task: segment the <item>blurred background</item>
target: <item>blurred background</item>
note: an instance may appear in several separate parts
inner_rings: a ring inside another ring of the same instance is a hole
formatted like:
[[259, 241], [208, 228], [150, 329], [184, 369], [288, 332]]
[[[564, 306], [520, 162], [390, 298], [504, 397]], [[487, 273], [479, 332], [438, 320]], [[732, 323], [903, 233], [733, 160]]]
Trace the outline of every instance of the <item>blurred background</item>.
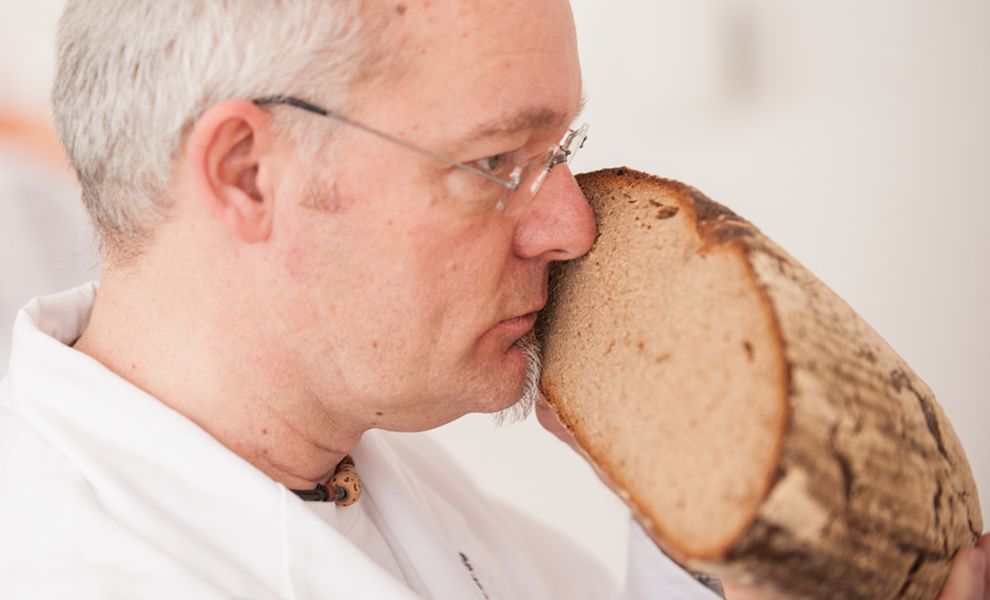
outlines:
[[69, 288], [96, 277], [99, 269], [97, 248], [79, 198], [79, 193], [51, 127], [48, 93], [53, 73], [55, 24], [63, 6], [61, 1], [40, 0], [30, 3], [0, 0], [0, 376], [6, 373], [10, 342], [10, 331], [16, 311], [32, 297]]
[[[572, 0], [584, 69], [591, 137], [576, 163], [576, 171], [626, 165], [691, 184], [746, 217], [813, 271], [870, 322], [933, 389], [964, 445], [978, 482], [985, 521], [990, 519], [990, 392], [982, 377], [990, 367], [990, 34], [990, 4], [984, 0], [885, 0], [815, 3], [775, 0]], [[33, 296], [69, 287], [98, 275], [98, 260], [75, 190], [47, 124], [53, 31], [62, 0], [0, 1], [0, 321], [0, 363], [5, 366], [14, 311]], [[433, 432], [489, 493], [573, 537], [620, 578], [625, 560], [626, 510], [570, 450], [542, 431], [534, 420], [497, 429], [486, 415], [473, 415]]]

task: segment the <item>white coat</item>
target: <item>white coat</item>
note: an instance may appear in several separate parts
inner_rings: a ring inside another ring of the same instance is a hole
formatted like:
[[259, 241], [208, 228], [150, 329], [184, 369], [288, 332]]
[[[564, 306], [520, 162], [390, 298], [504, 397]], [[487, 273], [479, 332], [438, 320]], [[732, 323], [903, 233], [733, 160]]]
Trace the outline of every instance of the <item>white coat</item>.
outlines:
[[0, 384], [0, 598], [228, 598], [457, 599], [617, 598], [714, 599], [714, 594], [662, 554], [636, 526], [632, 530], [627, 582], [622, 591], [585, 554], [547, 529], [481, 495], [453, 462], [423, 435], [369, 431], [352, 453], [363, 484], [363, 496], [353, 507], [304, 502], [233, 453], [192, 422], [70, 346], [84, 329], [97, 291], [92, 285], [33, 301], [16, 316], [9, 374]]

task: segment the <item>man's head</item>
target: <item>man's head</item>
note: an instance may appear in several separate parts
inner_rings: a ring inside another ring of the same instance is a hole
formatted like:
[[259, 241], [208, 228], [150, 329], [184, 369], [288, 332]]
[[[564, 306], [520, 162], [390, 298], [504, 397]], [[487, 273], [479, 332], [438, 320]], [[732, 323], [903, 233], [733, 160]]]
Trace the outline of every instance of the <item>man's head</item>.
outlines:
[[[123, 261], [135, 255], [153, 236], [155, 226], [167, 217], [171, 203], [168, 187], [184, 133], [207, 108], [225, 99], [254, 97], [274, 89], [291, 89], [298, 94], [343, 105], [351, 85], [373, 77], [391, 64], [383, 47], [374, 43], [375, 13], [364, 9], [362, 0], [310, 0], [242, 2], [199, 0], [157, 2], [150, 0], [68, 0], [59, 24], [57, 72], [52, 98], [56, 128], [82, 183], [83, 197], [110, 261]], [[300, 142], [320, 143], [305, 134], [310, 124], [290, 117], [279, 124]]]
[[[595, 237], [592, 214], [565, 165], [551, 172], [538, 195], [519, 211], [504, 214], [468, 203], [478, 176], [368, 133], [289, 107], [258, 107], [250, 99], [275, 95], [298, 96], [411, 143], [467, 164], [492, 165], [506, 153], [535, 159], [561, 138], [581, 107], [581, 83], [572, 21], [567, 0], [350, 2], [129, 2], [72, 2], [62, 23], [55, 107], [60, 130], [86, 189], [87, 203], [113, 257], [127, 257], [120, 268], [158, 291], [170, 326], [196, 320], [214, 354], [226, 357], [262, 388], [275, 386], [299, 403], [322, 407], [343, 422], [407, 431], [437, 426], [467, 412], [504, 410], [523, 392], [529, 363], [520, 343], [545, 300], [548, 264], [584, 255]], [[85, 16], [114, 4], [117, 13]]]

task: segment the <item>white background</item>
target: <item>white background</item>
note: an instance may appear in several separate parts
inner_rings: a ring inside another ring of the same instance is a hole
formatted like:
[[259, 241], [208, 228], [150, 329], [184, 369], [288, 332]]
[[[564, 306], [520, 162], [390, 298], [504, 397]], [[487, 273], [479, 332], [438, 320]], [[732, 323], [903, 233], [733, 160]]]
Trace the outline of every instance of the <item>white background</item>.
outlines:
[[[818, 3], [777, 0], [574, 0], [592, 134], [575, 167], [580, 170], [626, 165], [690, 183], [752, 221], [838, 292], [889, 341], [935, 392], [963, 442], [978, 481], [984, 514], [990, 516], [990, 394], [985, 377], [990, 367], [990, 28], [990, 4], [982, 0], [883, 0]], [[565, 531], [620, 574], [624, 559], [624, 509], [570, 451], [531, 422], [496, 430], [486, 416], [471, 416], [434, 433], [490, 493]], [[61, 2], [0, 0], [0, 111], [43, 114], [49, 73], [51, 26]], [[0, 297], [29, 296], [49, 289], [11, 288], [7, 282], [24, 280], [22, 273], [3, 272]]]

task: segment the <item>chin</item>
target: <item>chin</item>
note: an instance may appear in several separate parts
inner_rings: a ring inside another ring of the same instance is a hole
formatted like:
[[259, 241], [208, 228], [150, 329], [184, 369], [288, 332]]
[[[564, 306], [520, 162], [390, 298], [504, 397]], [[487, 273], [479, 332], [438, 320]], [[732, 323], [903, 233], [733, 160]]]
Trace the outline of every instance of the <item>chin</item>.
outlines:
[[540, 344], [533, 333], [530, 332], [515, 342], [510, 350], [510, 354], [522, 356], [525, 368], [520, 385], [515, 386], [515, 393], [510, 397], [511, 403], [499, 407], [494, 410], [493, 418], [498, 425], [524, 421], [532, 411], [539, 394], [539, 382], [542, 364]]
[[432, 410], [419, 414], [419, 418], [407, 424], [403, 431], [423, 431], [444, 425], [470, 413], [490, 413], [497, 424], [511, 423], [525, 420], [532, 411], [539, 393], [538, 385], [541, 369], [541, 355], [540, 346], [531, 331], [514, 342], [508, 349], [500, 352], [495, 364], [480, 362], [480, 375], [468, 375], [460, 379], [461, 387], [455, 390], [456, 382], [446, 387], [440, 401], [432, 406]]

